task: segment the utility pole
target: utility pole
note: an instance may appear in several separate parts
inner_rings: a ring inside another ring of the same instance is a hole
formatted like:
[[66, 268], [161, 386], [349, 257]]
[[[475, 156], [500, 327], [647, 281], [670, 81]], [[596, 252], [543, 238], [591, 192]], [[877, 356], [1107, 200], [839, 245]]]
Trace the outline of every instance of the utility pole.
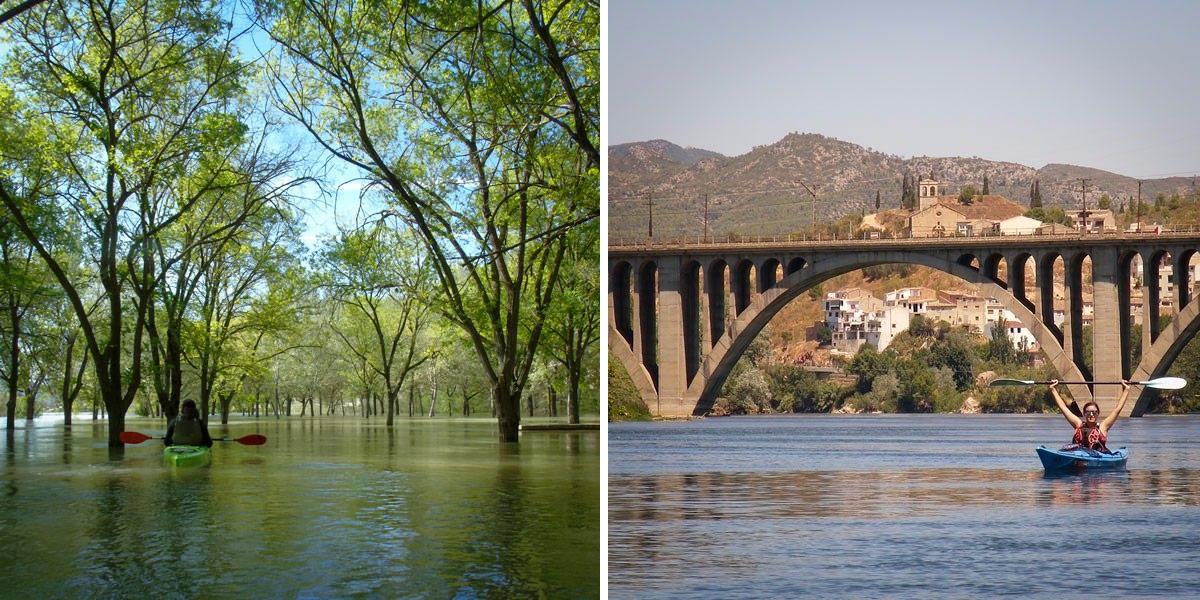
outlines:
[[1083, 233], [1087, 233], [1089, 228], [1088, 215], [1086, 197], [1087, 179], [1081, 177], [1080, 179], [1082, 190], [1082, 209], [1080, 213], [1082, 224]]
[[704, 226], [703, 242], [707, 244], [708, 232], [708, 218], [709, 196], [706, 192], [704, 198], [704, 215], [703, 228]]
[[647, 195], [647, 200], [649, 209], [648, 228], [648, 237], [651, 238], [653, 237], [653, 202], [652, 193], [648, 192]]
[[810, 195], [812, 199], [812, 220], [811, 225], [815, 232], [817, 223], [815, 213], [816, 196], [813, 190], [803, 182], [798, 180], [794, 182], [803, 187]]
[[1137, 230], [1140, 234], [1142, 230], [1141, 224], [1142, 208], [1141, 191], [1142, 185], [1142, 181], [1138, 180], [1138, 184], [1137, 207]]

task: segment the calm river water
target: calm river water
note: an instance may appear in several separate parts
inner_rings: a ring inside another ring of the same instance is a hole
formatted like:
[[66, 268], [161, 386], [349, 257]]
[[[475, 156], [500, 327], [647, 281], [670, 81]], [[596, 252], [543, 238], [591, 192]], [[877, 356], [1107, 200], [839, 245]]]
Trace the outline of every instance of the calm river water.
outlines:
[[987, 598], [1005, 595], [1030, 598], [1137, 597], [1197, 597], [1200, 579], [1200, 415], [1121, 420], [1110, 433], [1110, 447], [1128, 446], [1131, 453], [1127, 472], [1047, 477], [1034, 451], [1037, 445], [1059, 446], [1070, 438], [1070, 428], [1059, 415], [954, 415], [822, 416], [721, 419], [610, 425], [608, 449], [608, 591], [611, 598]]
[[[598, 432], [525, 432], [517, 448], [499, 445], [493, 419], [400, 421], [390, 433], [378, 420], [246, 420], [212, 428], [213, 437], [264, 433], [269, 439], [262, 447], [217, 441], [211, 466], [176, 469], [163, 465], [161, 440], [127, 446], [123, 457], [110, 458], [102, 428], [80, 418], [66, 439], [60, 423], [35, 422], [34, 427], [21, 427], [0, 448], [0, 596], [32, 598], [590, 598], [600, 594], [600, 440]], [[131, 421], [127, 429], [161, 436], [165, 428], [161, 421]]]

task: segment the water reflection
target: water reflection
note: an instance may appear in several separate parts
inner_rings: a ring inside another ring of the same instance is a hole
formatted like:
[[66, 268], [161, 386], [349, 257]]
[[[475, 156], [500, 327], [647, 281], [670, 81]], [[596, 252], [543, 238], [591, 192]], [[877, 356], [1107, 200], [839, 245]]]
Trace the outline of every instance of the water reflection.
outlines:
[[[123, 459], [110, 462], [104, 438], [88, 439], [86, 427], [77, 427], [68, 452], [61, 429], [18, 432], [5, 443], [3, 478], [8, 500], [0, 505], [0, 554], [11, 557], [9, 569], [0, 570], [0, 590], [28, 590], [31, 597], [441, 597], [598, 597], [600, 564], [599, 527], [600, 485], [598, 432], [540, 435], [498, 453], [492, 422], [398, 422], [394, 429], [353, 420], [272, 421], [234, 423], [216, 435], [234, 437], [259, 431], [270, 439], [265, 446], [216, 445], [211, 467], [172, 469], [162, 465], [161, 442], [127, 447]], [[153, 423], [134, 427], [154, 434]]]
[[1049, 477], [1038, 472], [983, 469], [920, 469], [878, 473], [847, 471], [759, 472], [716, 472], [610, 477], [609, 512], [610, 522], [641, 521], [713, 520], [755, 517], [786, 518], [830, 517], [879, 518], [936, 514], [972, 506], [1011, 505], [1060, 505], [1120, 502], [1125, 499], [1168, 505], [1194, 505], [1200, 502], [1200, 471], [1191, 469], [1101, 472]]
[[115, 469], [100, 476], [93, 501], [76, 503], [94, 513], [81, 538], [83, 542], [74, 561], [72, 572], [80, 573], [69, 582], [70, 587], [87, 596], [94, 595], [97, 590], [120, 590], [121, 595], [165, 595], [169, 597], [198, 597], [204, 595], [202, 586], [210, 582], [214, 570], [221, 572], [227, 567], [220, 554], [211, 551], [215, 547], [214, 532], [220, 531], [219, 503], [214, 502], [208, 468], [171, 472], [165, 477], [148, 481], [139, 471]]
[[[746, 419], [706, 420], [686, 423], [620, 425], [610, 428], [608, 506], [609, 593], [615, 598], [738, 597], [999, 597], [1062, 598], [1067, 584], [1107, 555], [1130, 567], [1105, 580], [1106, 590], [1119, 597], [1190, 597], [1196, 578], [1190, 566], [1200, 559], [1200, 546], [1190, 534], [1200, 523], [1194, 507], [1200, 500], [1200, 443], [1191, 441], [1200, 418], [1129, 420], [1120, 431], [1137, 450], [1128, 470], [1046, 477], [1032, 449], [1057, 435], [1061, 420], [1048, 416]], [[1099, 541], [1112, 551], [1097, 558], [1086, 553]]]

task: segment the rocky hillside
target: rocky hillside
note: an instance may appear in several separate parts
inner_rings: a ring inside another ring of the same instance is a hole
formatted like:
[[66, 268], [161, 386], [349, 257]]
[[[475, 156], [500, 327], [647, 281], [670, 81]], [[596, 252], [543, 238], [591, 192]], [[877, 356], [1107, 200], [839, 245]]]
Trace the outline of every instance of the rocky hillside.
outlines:
[[[991, 191], [1027, 206], [1032, 183], [1037, 180], [1045, 207], [1082, 208], [1085, 196], [1080, 180], [1087, 179], [1086, 201], [1093, 208], [1106, 196], [1115, 209], [1138, 195], [1137, 179], [1086, 167], [1057, 164], [1037, 168], [975, 157], [918, 157], [906, 159], [821, 135], [792, 133], [772, 145], [757, 147], [742, 156], [730, 157], [694, 148], [683, 148], [663, 140], [611, 146], [608, 154], [609, 239], [646, 238], [652, 226], [654, 238], [700, 236], [721, 237], [729, 235], [773, 235], [806, 231], [816, 224], [827, 224], [850, 214], [868, 214], [899, 207], [903, 176], [934, 176], [941, 184], [942, 194], [956, 194], [967, 185], [982, 191], [985, 175]], [[1192, 178], [1169, 178], [1142, 182], [1142, 201], [1151, 203], [1157, 195], [1190, 194], [1195, 184]]]

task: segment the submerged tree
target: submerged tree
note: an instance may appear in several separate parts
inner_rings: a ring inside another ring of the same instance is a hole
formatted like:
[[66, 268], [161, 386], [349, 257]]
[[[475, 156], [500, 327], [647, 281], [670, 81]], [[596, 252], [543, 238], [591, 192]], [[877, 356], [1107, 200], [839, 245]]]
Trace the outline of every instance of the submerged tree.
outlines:
[[[55, 149], [51, 160], [60, 176], [52, 196], [38, 199], [16, 194], [8, 184], [0, 180], [0, 199], [16, 226], [46, 263], [72, 307], [87, 346], [98, 392], [109, 415], [108, 445], [119, 446], [126, 413], [141, 386], [143, 341], [163, 258], [154, 254], [155, 239], [216, 189], [222, 189], [233, 166], [225, 161], [238, 145], [241, 126], [225, 101], [241, 87], [242, 65], [235, 59], [234, 36], [212, 2], [164, 3], [134, 0], [97, 3], [50, 0], [23, 13], [6, 26], [12, 35], [8, 68], [15, 78], [17, 94], [39, 110], [20, 117], [22, 125], [32, 119], [43, 135], [32, 146], [39, 150]], [[95, 271], [79, 271], [65, 261], [55, 242], [73, 238], [81, 245], [83, 258]], [[176, 182], [194, 173], [206, 174], [184, 190]]]
[[[331, 318], [334, 333], [365, 371], [378, 377], [383, 384], [387, 404], [386, 411], [387, 424], [392, 426], [400, 392], [413, 371], [431, 356], [422, 346], [422, 337], [430, 321], [430, 307], [436, 298], [428, 292], [433, 276], [419, 243], [409, 236], [378, 224], [372, 229], [346, 232], [328, 243], [324, 252], [330, 296], [343, 310], [340, 318]], [[371, 379], [364, 373], [361, 379]]]
[[547, 352], [565, 371], [569, 423], [580, 423], [580, 392], [583, 379], [587, 371], [599, 373], [600, 305], [598, 258], [598, 222], [574, 231], [570, 245], [568, 265], [558, 283], [558, 291], [547, 322]]
[[438, 307], [444, 316], [463, 329], [490, 381], [502, 441], [518, 441], [520, 399], [525, 391], [567, 257], [568, 232], [598, 218], [599, 6], [589, 0], [411, 4], [297, 1], [263, 3], [262, 12], [271, 36], [284, 50], [275, 74], [278, 104], [332, 154], [357, 169], [389, 198], [390, 212], [421, 238], [445, 297]]

